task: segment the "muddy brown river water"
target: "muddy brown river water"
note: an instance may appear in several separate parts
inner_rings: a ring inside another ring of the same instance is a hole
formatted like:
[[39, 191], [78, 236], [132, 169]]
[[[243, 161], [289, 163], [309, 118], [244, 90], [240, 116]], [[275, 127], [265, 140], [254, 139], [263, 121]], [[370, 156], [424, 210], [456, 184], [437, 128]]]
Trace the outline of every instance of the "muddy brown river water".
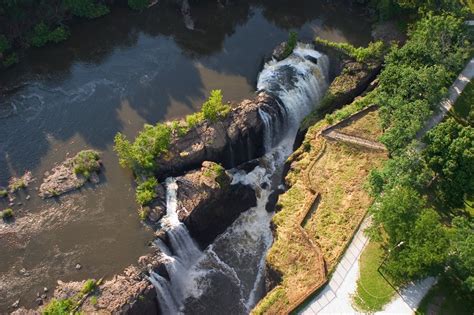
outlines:
[[[186, 27], [179, 6], [164, 1], [141, 13], [115, 7], [109, 15], [96, 20], [75, 22], [71, 27], [71, 37], [66, 42], [28, 51], [20, 64], [0, 74], [0, 139], [0, 186], [6, 186], [9, 178], [30, 170], [36, 179], [27, 190], [17, 194], [13, 208], [17, 218], [11, 223], [0, 222], [0, 313], [11, 312], [10, 305], [19, 298], [22, 306], [35, 307], [36, 293], [47, 287], [51, 292], [57, 280], [78, 280], [89, 278], [110, 277], [132, 263], [148, 251], [148, 244], [154, 233], [139, 223], [130, 172], [121, 168], [112, 149], [114, 135], [119, 131], [133, 138], [145, 123], [153, 123], [183, 116], [198, 110], [211, 89], [222, 89], [226, 100], [241, 100], [254, 94], [257, 77], [265, 56], [279, 43], [287, 38], [289, 30], [297, 30], [301, 39], [309, 40], [316, 35], [329, 39], [362, 45], [370, 41], [370, 25], [360, 9], [337, 1], [300, 0], [230, 1], [224, 6], [210, 1], [191, 1], [191, 17], [194, 23], [194, 31]], [[105, 168], [98, 187], [87, 186], [81, 191], [43, 202], [36, 193], [44, 173], [57, 163], [85, 148], [93, 148], [101, 152]], [[7, 207], [7, 200], [1, 200], [0, 209]], [[78, 262], [82, 267], [79, 271], [75, 267]]]

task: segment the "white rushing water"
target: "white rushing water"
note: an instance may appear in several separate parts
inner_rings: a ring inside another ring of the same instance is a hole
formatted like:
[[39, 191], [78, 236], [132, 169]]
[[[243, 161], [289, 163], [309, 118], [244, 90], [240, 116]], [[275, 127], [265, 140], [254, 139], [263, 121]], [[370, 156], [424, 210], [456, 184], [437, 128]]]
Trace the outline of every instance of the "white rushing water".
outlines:
[[205, 250], [201, 252], [186, 228], [178, 219], [177, 210], [177, 185], [174, 179], [167, 179], [167, 214], [162, 221], [169, 237], [171, 249], [158, 239], [155, 243], [162, 251], [170, 281], [153, 272], [150, 279], [156, 288], [159, 301], [163, 314], [189, 313], [196, 314], [248, 314], [264, 293], [265, 255], [272, 243], [272, 234], [270, 228], [272, 213], [267, 212], [266, 206], [273, 191], [279, 186], [284, 162], [292, 152], [293, 144], [300, 121], [317, 105], [327, 87], [328, 65], [328, 58], [306, 45], [299, 44], [291, 56], [280, 62], [273, 61], [267, 64], [259, 77], [257, 90], [262, 90], [279, 99], [284, 108], [286, 129], [269, 114], [260, 109], [259, 114], [266, 128], [265, 139], [266, 155], [259, 160], [259, 166], [250, 172], [229, 170], [233, 177], [233, 184], [241, 184], [250, 185], [257, 193], [257, 205], [240, 215], [238, 219]]

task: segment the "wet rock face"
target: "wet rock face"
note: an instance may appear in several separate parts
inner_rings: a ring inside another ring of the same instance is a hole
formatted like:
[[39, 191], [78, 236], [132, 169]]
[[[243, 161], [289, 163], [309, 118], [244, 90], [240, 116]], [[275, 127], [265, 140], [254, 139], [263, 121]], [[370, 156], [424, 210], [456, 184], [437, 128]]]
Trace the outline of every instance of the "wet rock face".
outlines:
[[286, 54], [287, 42], [283, 42], [280, 44], [273, 50], [272, 55], [272, 56], [275, 60], [280, 61], [286, 58], [287, 57]]
[[157, 161], [158, 169], [155, 175], [160, 179], [172, 176], [179, 176], [188, 171], [199, 168], [204, 161], [212, 161], [220, 163], [228, 169], [253, 159], [260, 157], [265, 153], [264, 146], [264, 124], [258, 112], [260, 110], [266, 111], [275, 119], [281, 119], [282, 113], [276, 99], [267, 94], [262, 92], [253, 100], [243, 100], [225, 119], [215, 122], [206, 122], [192, 129], [185, 135], [172, 141], [168, 154], [159, 157]]
[[219, 165], [209, 162], [204, 162], [200, 170], [191, 172], [177, 179], [178, 188], [177, 192], [178, 202], [178, 214], [179, 218], [188, 228], [192, 236], [199, 243], [204, 246], [210, 243], [230, 225], [243, 212], [256, 205], [256, 198], [254, 190], [250, 187], [246, 185], [238, 184], [231, 185], [232, 178], [223, 168], [218, 171]]

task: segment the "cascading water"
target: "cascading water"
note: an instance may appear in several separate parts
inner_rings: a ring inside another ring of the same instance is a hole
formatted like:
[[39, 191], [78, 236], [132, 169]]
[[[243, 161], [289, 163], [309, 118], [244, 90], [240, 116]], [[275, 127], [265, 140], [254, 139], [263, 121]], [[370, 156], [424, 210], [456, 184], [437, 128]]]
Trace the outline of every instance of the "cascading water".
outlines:
[[254, 188], [257, 194], [257, 205], [240, 215], [238, 219], [206, 249], [201, 252], [190, 236], [185, 226], [178, 221], [176, 196], [177, 184], [173, 179], [167, 179], [167, 216], [162, 220], [170, 240], [170, 248], [160, 241], [155, 244], [161, 248], [170, 281], [152, 272], [150, 279], [156, 288], [163, 314], [189, 313], [196, 314], [248, 314], [264, 293], [265, 255], [272, 243], [272, 234], [270, 228], [271, 213], [267, 212], [265, 208], [271, 194], [280, 184], [284, 162], [290, 154], [300, 122], [319, 102], [327, 86], [328, 58], [313, 49], [308, 45], [299, 44], [291, 56], [280, 62], [272, 61], [266, 64], [258, 79], [258, 90], [263, 90], [277, 99], [285, 116], [285, 129], [276, 118], [263, 110], [258, 111], [266, 130], [264, 142], [267, 154], [259, 160], [260, 164], [248, 173], [236, 170], [230, 170], [233, 176], [233, 184], [239, 183], [249, 185]]

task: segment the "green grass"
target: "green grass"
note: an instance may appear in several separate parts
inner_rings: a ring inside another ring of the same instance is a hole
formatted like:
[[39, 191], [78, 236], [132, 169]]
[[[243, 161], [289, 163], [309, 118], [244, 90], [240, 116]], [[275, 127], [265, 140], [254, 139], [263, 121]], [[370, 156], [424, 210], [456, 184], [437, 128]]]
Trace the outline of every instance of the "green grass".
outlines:
[[392, 298], [396, 292], [392, 287], [382, 276], [379, 272], [378, 269], [384, 258], [384, 252], [379, 243], [371, 241], [364, 250], [360, 259], [360, 277], [357, 283], [357, 288], [356, 293], [353, 298], [357, 307], [366, 312], [373, 312], [381, 310]]
[[429, 314], [429, 309], [438, 309], [437, 314], [450, 314], [461, 315], [465, 314], [467, 315], [472, 314], [473, 303], [473, 299], [460, 293], [458, 289], [459, 284], [448, 278], [441, 278], [437, 284], [433, 287], [431, 289], [421, 302], [415, 315], [420, 315]]
[[454, 109], [453, 114], [457, 117], [462, 119], [463, 120], [467, 120], [469, 119], [469, 115], [473, 107], [474, 93], [474, 83], [471, 81], [466, 87], [461, 95], [456, 102], [454, 106]]

